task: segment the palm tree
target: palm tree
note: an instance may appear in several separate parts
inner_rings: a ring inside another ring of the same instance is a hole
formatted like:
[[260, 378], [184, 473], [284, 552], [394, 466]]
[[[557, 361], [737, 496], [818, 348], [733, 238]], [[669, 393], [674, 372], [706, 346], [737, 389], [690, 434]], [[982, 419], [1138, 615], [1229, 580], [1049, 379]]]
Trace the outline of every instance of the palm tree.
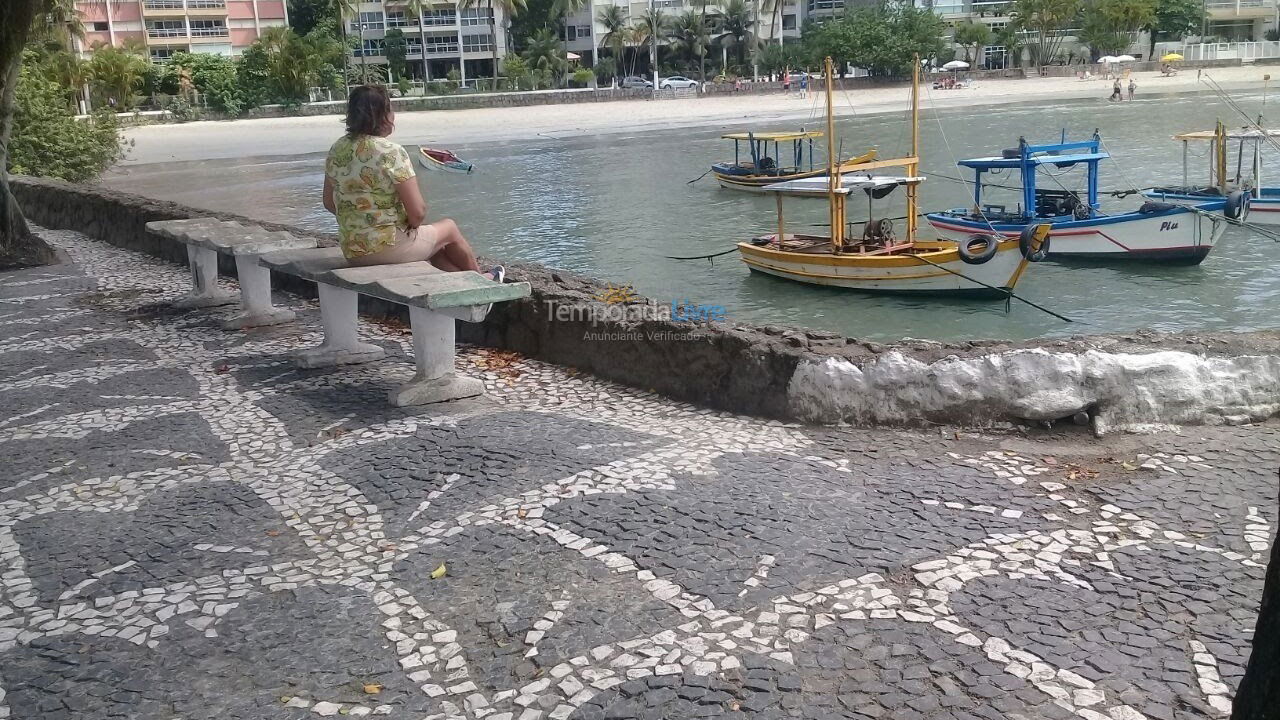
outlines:
[[691, 65], [699, 58], [705, 55], [706, 48], [709, 42], [709, 37], [701, 16], [697, 11], [689, 10], [675, 17], [672, 23], [672, 34], [676, 41], [677, 48], [684, 55]]
[[74, 51], [73, 40], [83, 40], [85, 36], [85, 28], [80, 17], [80, 12], [76, 7], [76, 0], [47, 0], [43, 12], [43, 17], [39, 17], [32, 29], [31, 40], [54, 40], [66, 50]]
[[538, 30], [529, 38], [528, 45], [523, 55], [525, 61], [531, 70], [537, 73], [541, 72], [553, 77], [561, 72], [565, 59], [561, 49], [560, 42], [555, 33], [552, 29], [544, 27]]
[[103, 46], [96, 48], [88, 65], [88, 75], [102, 96], [118, 99], [119, 109], [130, 109], [133, 104], [133, 93], [140, 85], [147, 68], [147, 61], [140, 55], [126, 49]]
[[620, 73], [623, 69], [623, 56], [627, 42], [626, 13], [621, 5], [608, 5], [600, 8], [596, 20], [605, 28], [606, 32], [600, 39], [601, 45], [608, 45], [614, 58], [616, 71]]
[[770, 22], [768, 40], [771, 41], [776, 37], [780, 46], [784, 43], [781, 35], [778, 31], [778, 24], [781, 18], [784, 0], [763, 0], [763, 8], [770, 14]]
[[[348, 17], [354, 17], [358, 20], [358, 0], [327, 0], [329, 7], [337, 17], [339, 33], [343, 51], [343, 74], [345, 87], [350, 87], [349, 72], [350, 45], [347, 36], [347, 27], [346, 22]], [[363, 31], [361, 31], [360, 48], [363, 58]], [[264, 36], [266, 31], [262, 31]]]
[[720, 26], [720, 34], [717, 39], [722, 44], [730, 44], [735, 47], [739, 67], [745, 65], [746, 59], [745, 53], [748, 43], [753, 41], [753, 27], [755, 23], [752, 15], [752, 11], [745, 0], [727, 0], [722, 7]]
[[[565, 30], [568, 16], [575, 14], [589, 4], [590, 0], [552, 0], [550, 10], [552, 18], [557, 22], [559, 31], [562, 38], [566, 36]], [[563, 56], [567, 58], [567, 40], [563, 40]]]
[[421, 52], [423, 68], [424, 94], [425, 92], [425, 83], [430, 81], [429, 64], [427, 57], [427, 45], [425, 39], [425, 28], [424, 13], [432, 7], [431, 0], [406, 0], [406, 9], [415, 15], [419, 29], [419, 35], [421, 46]]
[[[497, 81], [499, 61], [498, 44], [496, 38], [496, 27], [495, 0], [484, 0], [485, 5], [488, 11], [492, 53], [493, 89], [497, 90]], [[526, 0], [497, 0], [497, 7], [503, 11], [504, 17], [508, 19], [515, 16], [527, 7]], [[478, 7], [482, 0], [462, 0], [458, 0], [458, 9], [468, 9]]]
[[[646, 43], [649, 35], [645, 25], [638, 23], [627, 28], [624, 32], [624, 36], [627, 44], [637, 49]], [[635, 75], [639, 52], [637, 51], [632, 53], [627, 75]]]
[[643, 37], [649, 41], [650, 48], [651, 72], [657, 72], [658, 64], [657, 50], [658, 42], [666, 37], [669, 24], [669, 20], [661, 8], [655, 6], [646, 9], [637, 22], [637, 27], [643, 29]]

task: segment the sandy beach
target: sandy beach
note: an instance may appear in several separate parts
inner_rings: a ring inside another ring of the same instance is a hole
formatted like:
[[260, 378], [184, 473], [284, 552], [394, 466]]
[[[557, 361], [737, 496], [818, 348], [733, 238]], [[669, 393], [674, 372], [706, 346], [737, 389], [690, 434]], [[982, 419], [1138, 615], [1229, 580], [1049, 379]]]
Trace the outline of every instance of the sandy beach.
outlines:
[[[394, 139], [404, 144], [429, 142], [446, 145], [488, 141], [510, 141], [538, 137], [565, 137], [583, 134], [626, 133], [658, 129], [747, 124], [762, 125], [785, 121], [806, 120], [821, 114], [821, 94], [811, 92], [807, 100], [795, 94], [745, 95], [653, 101], [648, 100], [399, 113]], [[340, 116], [326, 116], [198, 122], [130, 128], [124, 133], [133, 144], [124, 165], [241, 157], [294, 155], [324, 152], [341, 130]], [[976, 81], [971, 89], [925, 92], [924, 107], [942, 109], [1025, 102], [1088, 98], [1105, 101], [1111, 83], [1102, 80], [1082, 81], [1073, 77]], [[907, 106], [908, 92], [906, 85], [853, 91], [841, 94], [835, 102], [837, 115], [869, 114], [901, 111]], [[1156, 94], [1206, 91], [1193, 68], [1167, 79], [1156, 72], [1134, 74], [1140, 99]], [[1246, 66], [1208, 70], [1204, 72], [1230, 90], [1260, 90], [1271, 68]]]

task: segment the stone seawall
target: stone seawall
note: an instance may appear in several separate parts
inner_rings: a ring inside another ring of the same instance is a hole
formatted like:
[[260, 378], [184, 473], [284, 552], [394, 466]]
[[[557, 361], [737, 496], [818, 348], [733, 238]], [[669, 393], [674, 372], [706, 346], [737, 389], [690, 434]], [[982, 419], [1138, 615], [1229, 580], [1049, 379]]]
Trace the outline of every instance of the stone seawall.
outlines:
[[[862, 341], [823, 331], [727, 323], [693, 324], [688, 322], [585, 317], [608, 287], [598, 281], [534, 264], [509, 263], [509, 278], [532, 283], [532, 297], [500, 306], [481, 324], [459, 323], [460, 341], [511, 350], [682, 400], [729, 411], [811, 422], [917, 425], [931, 423], [985, 424], [1013, 421], [1050, 421], [1088, 412], [1097, 432], [1175, 424], [1216, 424], [1258, 421], [1280, 412], [1280, 332], [1192, 334], [1142, 333], [1020, 342], [981, 341], [952, 343], [912, 340], [889, 344]], [[115, 245], [185, 264], [185, 248], [145, 232], [148, 221], [206, 216], [234, 219], [320, 238], [322, 244], [333, 245], [331, 236], [102, 189], [15, 176], [12, 189], [28, 218], [45, 227], [74, 230]], [[371, 316], [407, 319], [403, 307], [362, 297], [361, 310]], [[313, 284], [279, 275], [273, 281], [277, 288], [314, 297]], [[233, 264], [224, 257], [222, 273], [234, 276]], [[634, 308], [651, 301], [643, 300], [622, 306]]]

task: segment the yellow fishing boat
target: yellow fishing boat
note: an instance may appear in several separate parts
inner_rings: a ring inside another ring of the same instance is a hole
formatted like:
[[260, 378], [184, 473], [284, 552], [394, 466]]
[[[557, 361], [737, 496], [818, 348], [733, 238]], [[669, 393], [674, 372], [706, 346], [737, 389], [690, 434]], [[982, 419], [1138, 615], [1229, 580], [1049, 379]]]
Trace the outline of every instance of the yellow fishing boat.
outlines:
[[[1028, 225], [1019, 237], [1007, 239], [978, 233], [962, 241], [917, 239], [918, 225], [917, 194], [924, 177], [919, 175], [919, 60], [913, 68], [911, 154], [907, 157], [859, 163], [855, 173], [831, 160], [821, 176], [772, 184], [762, 189], [777, 196], [777, 232], [737, 244], [740, 255], [751, 270], [801, 282], [885, 293], [956, 294], [1008, 298], [1029, 263], [1043, 259], [1048, 251], [1048, 225]], [[783, 195], [826, 196], [829, 208], [830, 235], [787, 234], [783, 210]], [[900, 186], [906, 194], [905, 226], [899, 236], [889, 219], [872, 217], [870, 211], [858, 234], [846, 216], [848, 197], [856, 191], [866, 192], [869, 208], [872, 200], [889, 196]], [[828, 158], [835, 158], [831, 58], [826, 58], [826, 86]], [[900, 167], [902, 175], [872, 175], [869, 171]]]
[[[825, 136], [821, 131], [801, 131], [729, 133], [721, 138], [734, 141], [734, 161], [713, 164], [711, 172], [723, 188], [760, 193], [768, 185], [793, 180], [822, 176], [829, 171], [828, 164], [818, 164], [814, 155], [814, 140]], [[840, 166], [849, 168], [872, 160], [877, 156], [874, 149], [860, 155], [844, 160]], [[785, 143], [790, 143], [790, 156], [783, 165], [782, 151]], [[747, 147], [747, 157], [743, 158], [742, 143]]]

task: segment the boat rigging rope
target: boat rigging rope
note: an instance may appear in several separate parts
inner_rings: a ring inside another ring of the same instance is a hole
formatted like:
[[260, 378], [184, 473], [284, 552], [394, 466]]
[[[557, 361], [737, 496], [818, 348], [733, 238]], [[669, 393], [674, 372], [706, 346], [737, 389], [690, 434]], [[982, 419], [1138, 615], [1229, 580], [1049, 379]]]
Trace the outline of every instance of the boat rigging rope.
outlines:
[[[950, 143], [942, 124], [940, 115], [933, 97], [931, 89], [926, 85], [924, 85], [931, 108], [932, 107], [935, 120], [947, 151], [951, 158], [953, 167], [959, 166], [959, 160]], [[987, 225], [988, 228], [994, 231], [994, 226], [992, 222], [986, 215], [982, 207], [975, 207], [977, 213]], [[970, 197], [973, 197], [972, 182], [961, 178], [960, 181], [966, 188], [969, 192]]]
[[710, 259], [732, 253], [737, 251], [736, 247], [729, 250], [714, 254], [694, 256], [663, 256], [667, 259], [682, 260], [687, 260]]
[[709, 169], [701, 175], [694, 179], [686, 182], [686, 184], [692, 184], [704, 178], [706, 175], [711, 173], [712, 171]]
[[1008, 301], [1015, 299], [1042, 311], [1066, 322], [1071, 323], [1075, 321], [1015, 294], [1011, 289], [996, 287], [934, 262], [919, 255], [912, 255], [911, 257], [981, 286], [1004, 293], [1006, 297], [1006, 312], [1008, 312]]

